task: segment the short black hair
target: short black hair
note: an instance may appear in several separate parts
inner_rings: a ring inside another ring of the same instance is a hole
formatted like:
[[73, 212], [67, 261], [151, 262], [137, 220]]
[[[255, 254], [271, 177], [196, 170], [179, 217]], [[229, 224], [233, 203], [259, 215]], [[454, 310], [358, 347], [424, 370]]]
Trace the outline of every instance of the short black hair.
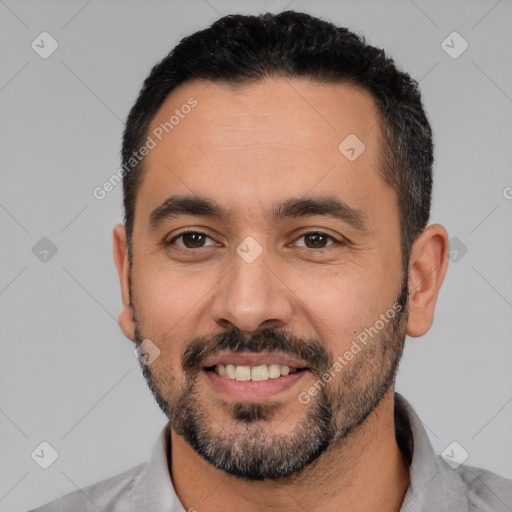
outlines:
[[432, 131], [424, 111], [417, 82], [406, 73], [399, 70], [383, 50], [367, 44], [363, 37], [330, 22], [301, 12], [287, 11], [276, 14], [266, 13], [258, 16], [230, 15], [220, 18], [209, 27], [184, 38], [167, 56], [152, 68], [128, 117], [123, 137], [122, 158], [124, 171], [123, 180], [125, 223], [131, 259], [136, 194], [143, 175], [143, 160], [130, 167], [129, 163], [134, 153], [144, 144], [150, 123], [170, 93], [179, 85], [195, 79], [201, 79], [238, 86], [274, 77], [305, 78], [324, 83], [345, 83], [358, 86], [370, 92], [376, 103], [382, 137], [380, 152], [382, 177], [397, 193], [400, 217], [402, 256], [405, 269], [408, 262], [412, 243], [428, 222], [431, 202], [433, 152]]

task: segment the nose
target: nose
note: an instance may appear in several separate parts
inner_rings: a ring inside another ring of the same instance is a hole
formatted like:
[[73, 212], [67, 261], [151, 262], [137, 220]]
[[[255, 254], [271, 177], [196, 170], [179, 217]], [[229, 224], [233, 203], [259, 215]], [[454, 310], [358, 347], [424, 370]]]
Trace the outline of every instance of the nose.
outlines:
[[241, 331], [248, 333], [265, 328], [282, 328], [289, 323], [293, 312], [292, 291], [280, 277], [278, 271], [270, 267], [264, 250], [261, 255], [254, 261], [249, 263], [237, 254], [233, 255], [233, 266], [221, 281], [216, 289], [210, 311], [213, 321], [224, 328], [231, 328], [236, 327]]

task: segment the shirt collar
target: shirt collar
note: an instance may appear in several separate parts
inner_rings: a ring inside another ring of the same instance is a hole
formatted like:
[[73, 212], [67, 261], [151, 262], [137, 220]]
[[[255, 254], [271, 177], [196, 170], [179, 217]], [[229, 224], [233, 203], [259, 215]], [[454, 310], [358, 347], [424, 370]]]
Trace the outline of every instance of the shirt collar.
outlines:
[[[452, 488], [458, 484], [455, 478], [450, 481], [450, 474], [440, 465], [444, 463], [436, 456], [425, 429], [412, 407], [400, 394], [395, 393], [395, 430], [398, 444], [409, 464], [410, 472], [410, 485], [404, 498], [401, 512], [425, 512], [430, 511], [447, 512], [447, 487]], [[149, 510], [153, 512], [186, 512], [174, 489], [167, 462], [167, 435], [169, 423], [162, 430], [153, 448], [150, 461], [133, 484], [132, 503], [132, 512], [141, 512]]]
[[[409, 512], [426, 510], [427, 497], [440, 492], [439, 487], [441, 483], [438, 478], [439, 470], [437, 458], [423, 425], [411, 406], [399, 393], [395, 393], [395, 429], [398, 445], [409, 463], [410, 484], [403, 501], [401, 512]], [[438, 511], [445, 511], [444, 504]]]
[[186, 512], [174, 489], [168, 466], [167, 457], [167, 435], [169, 423], [161, 430], [159, 437], [153, 447], [150, 461], [134, 483], [132, 495], [132, 512], [145, 512], [149, 510], [152, 512]]

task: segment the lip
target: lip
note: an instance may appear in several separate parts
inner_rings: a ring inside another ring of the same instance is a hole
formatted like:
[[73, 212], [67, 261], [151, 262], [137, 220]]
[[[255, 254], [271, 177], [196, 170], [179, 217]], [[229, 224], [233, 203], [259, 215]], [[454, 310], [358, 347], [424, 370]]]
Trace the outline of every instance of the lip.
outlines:
[[249, 366], [255, 366], [275, 364], [284, 365], [294, 369], [305, 368], [309, 366], [304, 362], [281, 353], [275, 352], [241, 353], [235, 353], [226, 351], [206, 359], [204, 364], [204, 368], [212, 367], [218, 364], [229, 364]]
[[203, 370], [202, 373], [210, 384], [219, 392], [231, 398], [241, 402], [246, 401], [262, 400], [271, 398], [291, 388], [302, 379], [310, 372], [305, 370], [276, 378], [262, 381], [239, 381], [223, 377], [213, 371]]

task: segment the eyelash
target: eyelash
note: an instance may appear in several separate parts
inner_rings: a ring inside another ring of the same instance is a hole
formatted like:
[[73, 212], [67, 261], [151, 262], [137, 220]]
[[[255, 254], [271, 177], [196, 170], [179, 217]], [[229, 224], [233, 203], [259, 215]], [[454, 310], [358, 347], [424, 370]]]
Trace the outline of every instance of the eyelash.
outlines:
[[[345, 242], [336, 238], [329, 234], [322, 231], [310, 231], [301, 234], [297, 239], [297, 240], [306, 236], [315, 234], [324, 236], [333, 241], [334, 242], [330, 245], [316, 249], [312, 248], [304, 247], [302, 248], [310, 249], [314, 250], [318, 252], [329, 248], [337, 244], [342, 246]], [[195, 230], [188, 230], [180, 233], [176, 235], [170, 240], [165, 242], [166, 246], [172, 245], [177, 240], [185, 235], [190, 234], [195, 234], [203, 236], [212, 239], [210, 236], [203, 232]], [[193, 248], [189, 248], [178, 246], [180, 250], [187, 252], [197, 252], [202, 249], [205, 249], [206, 247]]]

